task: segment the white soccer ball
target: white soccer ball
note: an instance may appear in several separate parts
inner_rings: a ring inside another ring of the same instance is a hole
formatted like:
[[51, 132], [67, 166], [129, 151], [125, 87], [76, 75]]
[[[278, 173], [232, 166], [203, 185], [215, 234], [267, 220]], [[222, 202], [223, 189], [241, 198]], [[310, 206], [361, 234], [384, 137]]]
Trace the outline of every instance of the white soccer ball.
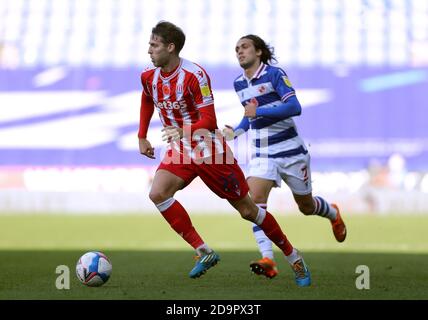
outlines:
[[107, 282], [110, 277], [112, 270], [112, 265], [110, 261], [107, 256], [100, 252], [92, 251], [93, 252], [88, 252], [81, 256], [77, 263], [76, 268], [76, 274], [79, 280], [85, 285], [92, 287], [97, 287], [102, 285]]

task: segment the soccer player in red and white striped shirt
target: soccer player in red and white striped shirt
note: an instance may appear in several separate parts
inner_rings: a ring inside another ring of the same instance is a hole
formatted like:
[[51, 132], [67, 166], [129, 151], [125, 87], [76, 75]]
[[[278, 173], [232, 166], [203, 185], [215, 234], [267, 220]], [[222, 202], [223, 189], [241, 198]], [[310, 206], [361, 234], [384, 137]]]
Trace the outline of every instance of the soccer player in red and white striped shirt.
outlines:
[[[185, 187], [197, 176], [218, 196], [225, 199], [241, 214], [242, 218], [254, 222], [264, 231], [268, 238], [282, 250], [287, 259], [295, 261], [304, 261], [301, 255], [290, 243], [273, 216], [263, 208], [259, 208], [249, 196], [249, 189], [243, 173], [233, 156], [217, 126], [213, 96], [209, 77], [203, 68], [196, 64], [179, 57], [179, 53], [184, 46], [185, 36], [182, 30], [170, 22], [161, 21], [152, 30], [148, 52], [155, 68], [144, 71], [141, 76], [142, 92], [139, 133], [138, 131], [140, 153], [150, 158], [154, 158], [154, 150], [147, 138], [148, 129], [154, 109], [156, 109], [164, 126], [163, 139], [169, 143], [169, 148], [156, 172], [149, 196], [172, 228], [195, 249], [199, 258], [189, 275], [192, 279], [199, 277], [220, 260], [219, 255], [204, 242], [193, 226], [189, 215], [180, 203], [173, 198], [175, 193]], [[295, 270], [295, 279], [298, 286], [310, 286], [310, 274], [305, 264], [301, 263], [304, 268]]]

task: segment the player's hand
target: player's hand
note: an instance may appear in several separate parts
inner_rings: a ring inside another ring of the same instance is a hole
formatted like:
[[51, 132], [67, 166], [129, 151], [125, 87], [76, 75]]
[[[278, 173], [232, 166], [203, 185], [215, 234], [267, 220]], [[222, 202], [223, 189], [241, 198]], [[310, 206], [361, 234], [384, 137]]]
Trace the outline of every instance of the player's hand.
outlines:
[[252, 102], [249, 102], [245, 105], [245, 109], [244, 116], [249, 118], [253, 118], [256, 117], [257, 102], [255, 101], [250, 101]]
[[153, 148], [148, 140], [143, 138], [140, 138], [139, 141], [139, 149], [141, 154], [147, 156], [148, 158], [155, 159], [154, 152], [154, 148]]
[[163, 134], [162, 135], [162, 140], [168, 142], [176, 141], [180, 140], [183, 136], [183, 129], [177, 127], [171, 126], [167, 126], [162, 129]]
[[223, 136], [224, 136], [227, 141], [233, 140], [235, 138], [235, 134], [233, 129], [234, 128], [228, 125], [225, 125], [225, 127], [222, 131]]

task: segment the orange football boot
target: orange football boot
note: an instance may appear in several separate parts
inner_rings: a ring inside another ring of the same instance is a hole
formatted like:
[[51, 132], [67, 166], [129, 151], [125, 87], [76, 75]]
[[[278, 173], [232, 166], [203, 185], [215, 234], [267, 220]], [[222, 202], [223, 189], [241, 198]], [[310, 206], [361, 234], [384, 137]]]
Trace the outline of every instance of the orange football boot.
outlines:
[[277, 266], [276, 268], [276, 263], [272, 260], [266, 257], [265, 257], [261, 259], [260, 260], [251, 262], [250, 265], [251, 271], [258, 275], [263, 275], [271, 279], [275, 277], [278, 273]]
[[342, 219], [339, 208], [336, 204], [331, 204], [331, 206], [335, 208], [337, 212], [337, 216], [335, 221], [331, 221], [333, 232], [335, 237], [338, 242], [343, 242], [345, 239], [347, 235], [347, 230], [344, 222]]

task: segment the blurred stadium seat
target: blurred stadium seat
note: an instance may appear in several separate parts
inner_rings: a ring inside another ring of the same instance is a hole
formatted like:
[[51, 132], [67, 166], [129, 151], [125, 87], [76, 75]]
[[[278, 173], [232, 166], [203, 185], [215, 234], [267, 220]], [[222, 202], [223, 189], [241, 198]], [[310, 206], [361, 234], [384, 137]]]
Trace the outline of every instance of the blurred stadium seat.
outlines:
[[[139, 156], [136, 142], [140, 89], [139, 74], [150, 62], [146, 51], [151, 29], [159, 20], [170, 20], [183, 28], [188, 38], [181, 56], [204, 65], [211, 76], [220, 126], [241, 120], [242, 110], [232, 87], [233, 79], [242, 71], [237, 66], [234, 50], [236, 42], [243, 34], [254, 33], [266, 39], [274, 47], [280, 66], [286, 69], [304, 109], [303, 116], [295, 120], [311, 151], [314, 188], [320, 195], [329, 193], [351, 211], [360, 212], [428, 212], [428, 132], [426, 123], [428, 99], [428, 0], [318, 0], [206, 0], [126, 0], [0, 0], [0, 183], [0, 211], [22, 210], [109, 211], [153, 209], [140, 193], [147, 191], [155, 164]], [[271, 206], [292, 211], [290, 192], [275, 190]], [[241, 142], [232, 146], [243, 167], [248, 159], [248, 145]], [[200, 192], [201, 204], [193, 203], [196, 209], [205, 208], [205, 193], [196, 181], [190, 192]], [[220, 202], [212, 210], [230, 211], [228, 205]], [[153, 133], [152, 140], [159, 150], [163, 144]], [[160, 123], [155, 117], [151, 131], [159, 131]], [[128, 198], [126, 203], [114, 200], [113, 194]]]
[[94, 66], [142, 66], [150, 61], [145, 53], [148, 32], [159, 19], [171, 20], [184, 28], [188, 36], [188, 42], [185, 48], [185, 55], [197, 59], [203, 64], [226, 65], [235, 65], [234, 56], [224, 52], [231, 52], [236, 41], [241, 35], [254, 32], [267, 39], [276, 47], [281, 60], [289, 66], [330, 66], [335, 64], [382, 66], [389, 65], [400, 66], [412, 64], [413, 50], [418, 50], [417, 42], [426, 42], [428, 35], [428, 2], [424, 0], [351, 1], [337, 0], [309, 0], [305, 1], [291, 0], [238, 0], [231, 2], [224, 0], [210, 0], [206, 1], [188, 0], [177, 1], [171, 0], [129, 0], [125, 3], [117, 0], [42, 0], [36, 1], [20, 0], [2, 0], [0, 6], [0, 33], [3, 43], [13, 43], [19, 50], [19, 67], [50, 66], [60, 64]]

